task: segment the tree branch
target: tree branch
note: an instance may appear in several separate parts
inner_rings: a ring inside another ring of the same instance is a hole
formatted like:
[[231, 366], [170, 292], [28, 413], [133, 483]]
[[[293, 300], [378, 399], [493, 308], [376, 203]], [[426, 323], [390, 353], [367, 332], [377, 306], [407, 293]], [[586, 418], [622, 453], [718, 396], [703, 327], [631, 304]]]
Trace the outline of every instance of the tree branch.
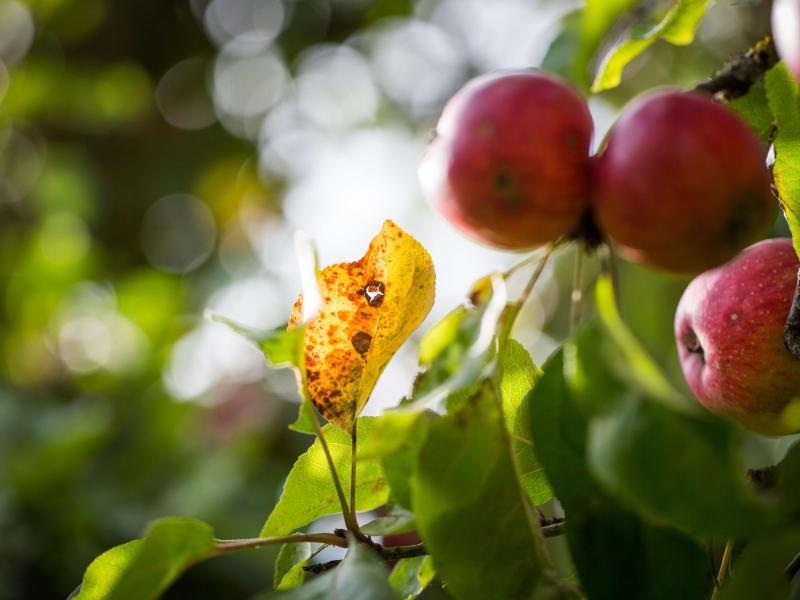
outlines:
[[779, 61], [777, 53], [771, 36], [767, 36], [743, 54], [733, 58], [709, 80], [699, 84], [695, 87], [695, 91], [708, 94], [721, 101], [727, 101], [745, 95], [754, 84], [770, 69]]
[[286, 536], [276, 537], [267, 537], [227, 540], [218, 540], [215, 546], [215, 550], [219, 552], [231, 552], [249, 549], [256, 549], [268, 545], [291, 543], [306, 542], [325, 544], [346, 548], [348, 543], [345, 538], [334, 533], [320, 533], [318, 534], [294, 534]]
[[[384, 547], [376, 543], [372, 542], [368, 543], [379, 555], [383, 560], [392, 561], [421, 556], [426, 556], [428, 553], [423, 544], [417, 544], [405, 546]], [[564, 518], [560, 517], [554, 517], [549, 519], [541, 517], [540, 521], [543, 537], [547, 538], [554, 537], [562, 534], [566, 523]], [[309, 565], [303, 568], [305, 571], [317, 574], [327, 571], [334, 568], [340, 564], [341, 560], [334, 560], [323, 563]]]

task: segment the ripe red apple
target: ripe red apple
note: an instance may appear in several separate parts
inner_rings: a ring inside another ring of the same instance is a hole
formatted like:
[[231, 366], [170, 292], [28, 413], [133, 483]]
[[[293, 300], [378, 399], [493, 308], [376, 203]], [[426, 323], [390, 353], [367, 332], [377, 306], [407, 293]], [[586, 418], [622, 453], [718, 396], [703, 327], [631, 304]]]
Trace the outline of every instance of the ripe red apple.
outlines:
[[773, 214], [775, 203], [772, 197], [762, 147], [756, 136], [732, 110], [699, 94], [676, 91], [661, 91], [644, 97], [628, 106], [611, 131], [606, 144], [595, 164], [593, 205], [599, 228], [611, 237], [624, 255], [633, 260], [674, 272], [698, 272], [722, 264], [763, 234]]
[[593, 125], [587, 105], [576, 91], [555, 77], [530, 71], [478, 77], [470, 82], [452, 98], [445, 108], [437, 128], [437, 134], [419, 170], [424, 190], [434, 206], [453, 224], [474, 239], [494, 247], [517, 250], [533, 248], [575, 231], [588, 204], [589, 156]]
[[797, 432], [781, 420], [781, 412], [792, 399], [800, 399], [800, 364], [783, 345], [784, 325], [790, 309], [797, 279], [798, 259], [790, 239], [773, 239], [760, 242], [746, 249], [727, 264], [699, 275], [688, 286], [678, 306], [675, 322], [675, 332], [680, 360], [686, 380], [700, 403], [713, 412], [731, 416], [749, 429], [767, 435], [782, 435]]
[[772, 10], [772, 28], [775, 44], [779, 55], [796, 77], [800, 80], [800, 0], [775, 0]]

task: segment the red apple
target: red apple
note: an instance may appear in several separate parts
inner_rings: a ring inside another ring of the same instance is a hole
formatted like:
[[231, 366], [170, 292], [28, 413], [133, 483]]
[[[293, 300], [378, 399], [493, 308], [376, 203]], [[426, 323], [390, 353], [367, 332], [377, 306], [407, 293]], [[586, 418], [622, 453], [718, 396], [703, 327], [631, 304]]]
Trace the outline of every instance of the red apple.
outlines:
[[610, 236], [624, 255], [633, 260], [674, 272], [698, 272], [722, 264], [765, 232], [775, 207], [761, 144], [756, 136], [732, 110], [702, 95], [677, 91], [662, 91], [644, 97], [628, 106], [611, 131], [606, 144], [595, 165], [593, 206], [600, 229]]
[[784, 324], [790, 309], [797, 279], [798, 261], [791, 240], [783, 238], [763, 241], [748, 248], [727, 264], [698, 276], [688, 286], [678, 306], [675, 322], [675, 332], [680, 360], [686, 380], [700, 403], [713, 412], [733, 417], [748, 429], [767, 435], [783, 435], [798, 431], [782, 420], [781, 413], [790, 401], [800, 398], [800, 363], [784, 346]]
[[519, 250], [533, 248], [574, 232], [588, 206], [589, 155], [593, 124], [588, 108], [582, 97], [565, 83], [552, 76], [526, 71], [478, 77], [470, 82], [449, 101], [439, 121], [437, 134], [420, 168], [420, 177], [425, 191], [432, 203], [450, 222], [474, 239], [497, 248]]
[[800, 0], [775, 0], [772, 10], [772, 27], [775, 44], [779, 55], [796, 77], [800, 80]]

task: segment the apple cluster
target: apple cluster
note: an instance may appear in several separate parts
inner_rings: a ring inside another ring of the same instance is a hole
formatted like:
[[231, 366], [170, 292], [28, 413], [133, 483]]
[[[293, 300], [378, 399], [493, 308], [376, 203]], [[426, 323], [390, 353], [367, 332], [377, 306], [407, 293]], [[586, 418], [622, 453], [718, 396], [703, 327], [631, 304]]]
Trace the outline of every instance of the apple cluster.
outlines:
[[483, 76], [472, 80], [449, 101], [441, 117], [435, 137], [420, 167], [421, 182], [431, 202], [451, 222], [473, 239], [501, 249], [525, 250], [567, 237], [580, 238], [597, 229], [630, 259], [673, 272], [699, 272], [725, 262], [765, 231], [775, 208], [760, 140], [732, 110], [702, 95], [674, 90], [651, 93], [627, 106], [597, 156], [590, 155], [593, 121], [582, 96], [558, 78], [531, 70]]
[[[451, 222], [474, 240], [502, 249], [523, 250], [564, 239], [582, 239], [588, 244], [609, 238], [623, 255], [634, 261], [677, 273], [701, 273], [687, 288], [676, 313], [675, 332], [680, 360], [687, 382], [700, 403], [712, 411], [735, 418], [747, 428], [766, 435], [782, 435], [800, 430], [800, 423], [786, 421], [786, 406], [800, 398], [800, 364], [783, 346], [783, 329], [792, 301], [800, 265], [790, 239], [767, 240], [740, 251], [763, 236], [775, 211], [763, 149], [755, 134], [732, 110], [701, 94], [671, 90], [654, 92], [627, 105], [596, 156], [590, 153], [594, 125], [586, 103], [576, 91], [557, 78], [537, 72], [525, 71], [479, 77], [468, 83], [445, 107], [434, 138], [419, 170], [423, 187], [434, 206]], [[798, 30], [784, 35], [782, 52], [791, 52], [798, 62], [789, 66], [800, 74], [800, 0], [777, 0], [775, 10], [793, 11]]]

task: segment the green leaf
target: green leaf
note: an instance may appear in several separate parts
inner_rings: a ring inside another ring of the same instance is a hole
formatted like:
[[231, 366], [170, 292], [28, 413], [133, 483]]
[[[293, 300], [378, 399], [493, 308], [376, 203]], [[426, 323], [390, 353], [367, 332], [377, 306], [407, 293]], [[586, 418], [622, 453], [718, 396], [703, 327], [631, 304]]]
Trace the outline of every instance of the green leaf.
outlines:
[[[328, 465], [320, 441], [316, 438], [309, 449], [298, 458], [289, 474], [280, 498], [261, 531], [261, 537], [286, 535], [314, 521], [322, 516], [339, 512], [341, 509]], [[389, 491], [379, 459], [357, 461], [356, 484], [356, 505], [359, 510], [371, 510], [386, 503]], [[338, 475], [344, 489], [350, 489], [351, 440], [348, 434], [327, 424], [323, 429]], [[375, 417], [360, 417], [357, 422], [359, 444], [369, 444]]]
[[416, 520], [414, 514], [395, 505], [388, 514], [377, 518], [361, 526], [362, 533], [373, 536], [382, 535], [393, 535], [410, 532], [416, 530]]
[[216, 554], [215, 549], [216, 542], [210, 525], [197, 520], [182, 518], [169, 518], [156, 521], [149, 526], [144, 538], [115, 547], [96, 558], [88, 567], [77, 595], [72, 596], [76, 600], [145, 600], [157, 597], [189, 567]]
[[311, 544], [307, 542], [284, 544], [280, 550], [275, 565], [275, 569], [273, 579], [273, 585], [276, 590], [284, 590], [291, 589], [300, 585], [304, 582], [306, 573], [302, 568], [306, 565], [312, 554]]
[[412, 485], [413, 502], [420, 534], [449, 593], [458, 598], [529, 598], [533, 591], [556, 591], [537, 518], [516, 477], [504, 424], [501, 419], [496, 397], [490, 384], [486, 384], [468, 401], [452, 413], [432, 423], [428, 437], [422, 449]]
[[333, 570], [301, 586], [287, 592], [279, 593], [274, 597], [297, 600], [398, 600], [398, 596], [388, 582], [388, 573], [381, 560], [374, 554], [372, 550], [350, 538], [350, 547], [343, 562]]
[[209, 311], [205, 314], [207, 319], [225, 325], [251, 342], [260, 349], [273, 367], [292, 367], [301, 368], [303, 359], [304, 326], [300, 326], [290, 329], [283, 326], [269, 330], [257, 330], [243, 325], [221, 315]]
[[674, 45], [688, 45], [693, 41], [695, 32], [712, 0], [677, 0], [657, 25], [649, 27], [641, 25], [632, 27], [627, 36], [604, 57], [591, 89], [594, 93], [617, 87], [621, 81], [624, 69], [632, 60], [641, 54], [657, 40], [662, 39]]
[[748, 544], [740, 556], [735, 558], [735, 571], [726, 581], [720, 592], [720, 600], [750, 600], [756, 598], [760, 600], [783, 600], [789, 598], [792, 585], [784, 570], [800, 549], [800, 532], [796, 529], [762, 538]]
[[796, 251], [800, 257], [800, 86], [782, 62], [766, 73], [766, 86], [769, 105], [777, 127], [777, 134], [774, 139], [775, 161], [773, 168], [773, 178], [780, 197], [782, 209], [790, 227]]
[[522, 484], [532, 502], [536, 505], [541, 504], [551, 499], [553, 495], [552, 490], [546, 479], [544, 471], [535, 454], [532, 441], [528, 433], [528, 424], [529, 420], [527, 398], [543, 372], [534, 363], [527, 350], [517, 340], [509, 339], [504, 345], [500, 354], [501, 379], [499, 383], [506, 426], [512, 437], [512, 444], [520, 474]]
[[389, 578], [389, 582], [393, 588], [403, 600], [411, 600], [419, 596], [432, 579], [434, 574], [432, 570], [432, 562], [430, 556], [400, 559], [394, 567]]
[[613, 493], [631, 507], [656, 519], [669, 522], [697, 533], [727, 536], [746, 536], [775, 525], [777, 521], [757, 501], [744, 476], [745, 470], [740, 457], [740, 438], [733, 426], [719, 419], [690, 417], [670, 411], [660, 404], [646, 398], [629, 396], [617, 399], [606, 413], [591, 423], [588, 450], [592, 472]]
[[788, 451], [786, 455], [777, 466], [776, 479], [776, 489], [783, 512], [796, 520], [800, 515], [800, 443], [795, 443]]
[[[591, 412], [604, 405], [605, 401], [596, 401], [593, 406], [579, 399], [568, 383], [565, 373], [575, 378], [575, 370], [583, 364], [585, 349], [570, 344], [550, 359], [544, 368], [544, 374], [530, 396], [530, 423], [538, 455], [565, 511], [567, 520], [566, 534], [570, 552], [584, 589], [590, 598], [633, 598], [648, 599], [699, 598], [708, 596], [711, 578], [705, 554], [695, 541], [675, 530], [649, 525], [638, 516], [622, 507], [601, 488], [587, 467], [586, 435]], [[614, 379], [592, 376], [586, 387], [580, 387], [578, 393], [615, 394], [620, 389]], [[586, 345], [597, 344], [600, 334], [597, 327], [589, 324], [580, 331]], [[567, 353], [573, 355], [571, 360], [566, 360]]]
[[587, 83], [589, 65], [604, 39], [623, 14], [636, 4], [636, 0], [587, 0], [581, 16], [578, 51], [575, 57], [574, 69], [580, 76], [579, 82]]
[[758, 82], [749, 89], [748, 93], [743, 96], [729, 100], [727, 105], [735, 110], [740, 117], [755, 131], [763, 143], [767, 143], [771, 136], [774, 124], [772, 113], [769, 106], [765, 84], [762, 82]]
[[[681, 412], [698, 413], [697, 402], [690, 402], [676, 390], [624, 323], [616, 305], [613, 284], [608, 276], [600, 276], [597, 281], [595, 291], [595, 299], [598, 315], [614, 345], [614, 350], [622, 355], [615, 365], [617, 373], [622, 373], [625, 380], [643, 390], [648, 394], [673, 409]], [[606, 362], [599, 357], [597, 362]]]
[[307, 402], [304, 398], [299, 404], [298, 415], [297, 419], [289, 425], [289, 429], [301, 433], [316, 435], [316, 429], [313, 421], [314, 417]]
[[491, 278], [480, 280], [473, 289], [482, 294], [490, 293], [475, 308], [459, 307], [450, 313], [430, 330], [422, 340], [420, 350], [420, 365], [423, 370], [416, 378], [412, 392], [412, 402], [405, 404], [404, 410], [421, 410], [444, 400], [451, 407], [471, 395], [481, 380], [492, 372], [494, 365], [496, 336], [507, 312], [507, 291], [503, 276], [495, 273]]

